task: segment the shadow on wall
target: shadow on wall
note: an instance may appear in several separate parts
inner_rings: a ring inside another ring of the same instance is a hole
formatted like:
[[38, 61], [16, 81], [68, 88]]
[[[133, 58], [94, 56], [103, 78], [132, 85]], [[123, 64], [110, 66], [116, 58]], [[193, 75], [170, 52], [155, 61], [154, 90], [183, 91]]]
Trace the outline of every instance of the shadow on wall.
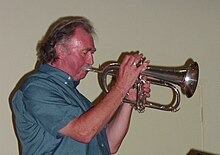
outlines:
[[192, 149], [185, 155], [218, 155], [220, 154], [215, 154], [208, 152], [204, 152], [199, 150], [193, 149]]
[[9, 100], [8, 98], [10, 108], [12, 112], [12, 121], [15, 134], [17, 138], [18, 144], [19, 155], [22, 155], [22, 147], [20, 141], [19, 141], [16, 129], [15, 122], [15, 117], [12, 107], [12, 101], [13, 97], [17, 91], [23, 83], [29, 76], [33, 74], [39, 69], [40, 65], [40, 64], [38, 61], [35, 65], [35, 68], [31, 71], [22, 76], [20, 80], [18, 81], [16, 85], [12, 91], [9, 96]]

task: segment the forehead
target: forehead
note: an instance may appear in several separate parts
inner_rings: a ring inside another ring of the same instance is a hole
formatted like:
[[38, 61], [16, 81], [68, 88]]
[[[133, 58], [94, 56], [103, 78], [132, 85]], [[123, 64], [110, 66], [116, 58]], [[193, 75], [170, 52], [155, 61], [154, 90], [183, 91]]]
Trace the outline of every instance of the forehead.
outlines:
[[92, 35], [82, 28], [76, 28], [76, 29], [72, 34], [70, 37], [67, 42], [71, 44], [81, 43], [82, 44], [86, 44], [92, 46], [94, 45], [93, 40], [93, 39]]

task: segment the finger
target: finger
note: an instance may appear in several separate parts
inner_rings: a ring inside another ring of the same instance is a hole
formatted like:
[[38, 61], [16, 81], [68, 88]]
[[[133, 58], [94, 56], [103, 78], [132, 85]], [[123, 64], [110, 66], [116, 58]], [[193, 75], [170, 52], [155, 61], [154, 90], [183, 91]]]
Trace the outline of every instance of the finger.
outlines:
[[138, 68], [137, 66], [137, 71], [139, 74], [145, 70], [147, 69], [147, 65], [148, 64], [145, 63], [141, 64]]
[[146, 81], [142, 86], [143, 89], [150, 89], [150, 85], [149, 81]]
[[121, 65], [122, 65], [122, 67], [128, 66], [132, 66], [134, 62], [135, 58], [134, 55], [126, 55]]
[[141, 75], [140, 77], [141, 81], [145, 84], [147, 81], [147, 76], [145, 75]]
[[148, 64], [147, 65], [148, 68], [150, 61], [151, 60], [146, 60], [144, 63]]
[[128, 63], [129, 59], [129, 55], [126, 55], [123, 60], [121, 64], [121, 66], [124, 66]]
[[148, 86], [147, 88], [142, 89], [145, 91], [143, 92], [150, 93], [151, 91], [151, 90]]
[[135, 100], [136, 98], [136, 93], [137, 93], [135, 89], [130, 89], [127, 94], [126, 98], [130, 100]]
[[142, 54], [135, 54], [134, 56], [134, 60], [131, 65], [133, 65], [135, 67], [139, 67], [140, 64], [139, 64], [143, 56]]
[[145, 93], [145, 95], [148, 99], [150, 97], [150, 93]]
[[139, 67], [138, 66], [139, 70], [138, 71], [142, 72], [148, 68], [150, 61], [151, 60], [146, 60], [148, 61], [144, 61], [142, 65], [141, 63]]

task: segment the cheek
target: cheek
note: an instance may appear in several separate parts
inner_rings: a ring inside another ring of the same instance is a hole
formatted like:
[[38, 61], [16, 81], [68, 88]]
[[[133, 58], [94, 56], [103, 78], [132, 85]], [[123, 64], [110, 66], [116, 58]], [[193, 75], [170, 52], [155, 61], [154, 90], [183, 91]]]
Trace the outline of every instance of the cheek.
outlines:
[[86, 62], [85, 64], [85, 59], [82, 57], [78, 57], [74, 59], [78, 60], [75, 62], [75, 64], [77, 67], [79, 69], [84, 66], [85, 66]]

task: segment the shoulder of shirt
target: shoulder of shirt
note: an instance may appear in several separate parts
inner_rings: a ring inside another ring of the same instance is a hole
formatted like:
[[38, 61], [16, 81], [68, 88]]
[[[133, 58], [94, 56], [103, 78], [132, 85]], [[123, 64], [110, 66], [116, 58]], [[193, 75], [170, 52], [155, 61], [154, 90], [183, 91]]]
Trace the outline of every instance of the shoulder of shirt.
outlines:
[[27, 88], [29, 86], [33, 84], [33, 85], [37, 85], [42, 83], [42, 84], [46, 82], [48, 84], [53, 82], [49, 80], [51, 79], [49, 74], [41, 73], [36, 73], [34, 74], [33, 74], [25, 79], [23, 84], [22, 85], [21, 89], [23, 90]]

